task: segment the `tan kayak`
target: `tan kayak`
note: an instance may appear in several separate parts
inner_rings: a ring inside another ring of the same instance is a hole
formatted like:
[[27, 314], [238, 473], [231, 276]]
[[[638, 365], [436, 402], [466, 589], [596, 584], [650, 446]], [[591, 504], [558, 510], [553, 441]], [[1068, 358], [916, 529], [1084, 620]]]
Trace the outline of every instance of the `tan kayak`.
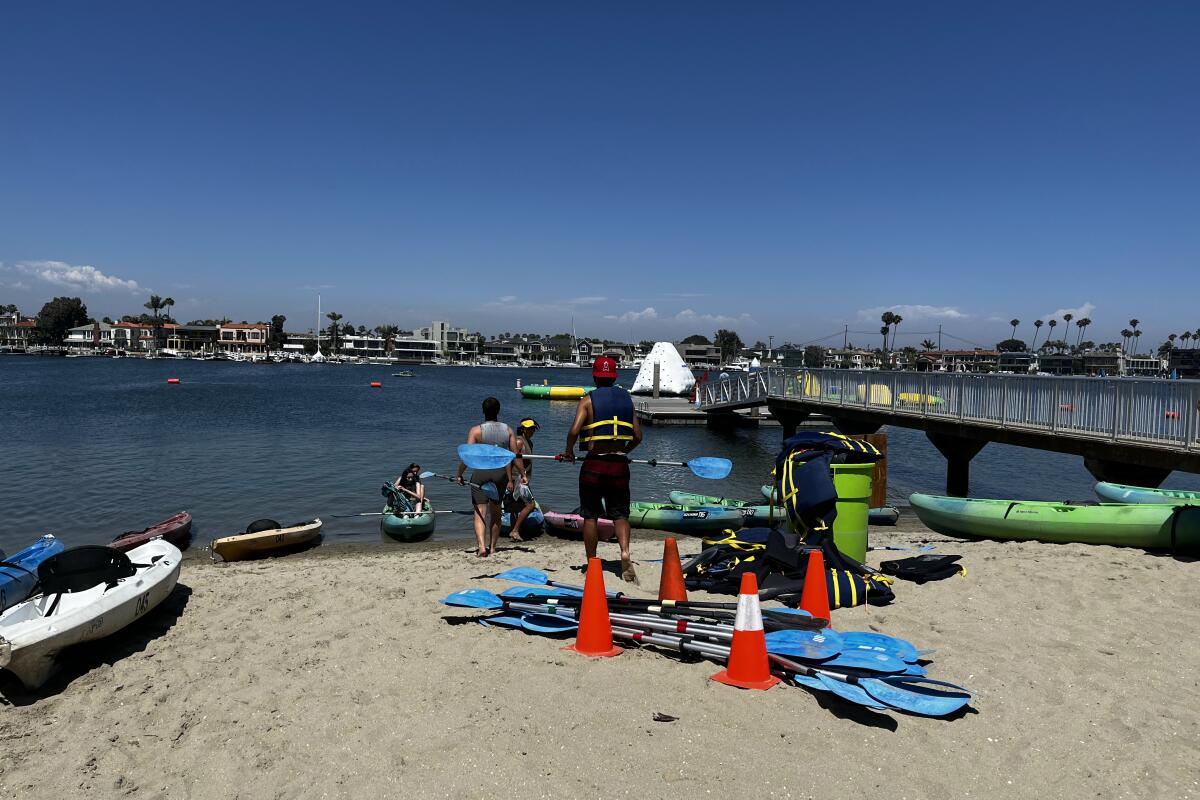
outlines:
[[211, 545], [212, 557], [220, 556], [225, 561], [241, 560], [266, 555], [279, 554], [308, 545], [316, 541], [321, 535], [322, 521], [318, 518], [309, 521], [286, 527], [279, 527], [277, 522], [271, 527], [262, 529], [269, 520], [261, 520], [247, 527], [251, 532], [242, 533], [214, 540]]

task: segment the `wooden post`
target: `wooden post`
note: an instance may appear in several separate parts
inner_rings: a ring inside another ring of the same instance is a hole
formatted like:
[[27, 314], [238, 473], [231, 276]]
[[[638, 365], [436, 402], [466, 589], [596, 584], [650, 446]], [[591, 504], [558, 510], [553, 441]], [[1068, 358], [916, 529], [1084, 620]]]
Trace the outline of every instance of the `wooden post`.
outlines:
[[653, 376], [652, 397], [657, 400], [660, 396], [660, 363], [656, 361], [653, 366]]

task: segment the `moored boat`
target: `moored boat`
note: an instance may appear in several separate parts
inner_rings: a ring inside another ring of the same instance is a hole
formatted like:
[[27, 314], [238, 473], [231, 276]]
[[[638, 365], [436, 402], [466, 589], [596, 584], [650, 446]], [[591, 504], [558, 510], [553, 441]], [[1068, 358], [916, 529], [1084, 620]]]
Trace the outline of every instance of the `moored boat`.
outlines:
[[181, 550], [186, 549], [191, 534], [192, 518], [188, 511], [179, 513], [139, 531], [131, 531], [120, 535], [113, 539], [109, 546], [121, 551], [127, 551], [139, 546], [155, 538], [162, 538], [172, 543]]
[[259, 520], [249, 525], [246, 532], [214, 540], [211, 545], [212, 556], [220, 556], [225, 562], [271, 555], [279, 555], [311, 546], [320, 538], [322, 525], [320, 518], [284, 527], [272, 520]]
[[744, 516], [740, 509], [715, 506], [695, 506], [635, 501], [630, 504], [630, 523], [632, 527], [659, 530], [678, 534], [701, 535], [728, 530], [737, 530], [744, 526]]
[[0, 612], [25, 600], [34, 591], [38, 579], [37, 572], [39, 564], [64, 550], [63, 542], [52, 535], [46, 534], [31, 545], [9, 556], [0, 558]]
[[[55, 658], [63, 649], [79, 643], [101, 639], [121, 630], [156, 607], [173, 591], [178, 579], [182, 555], [177, 547], [162, 539], [155, 539], [125, 554], [112, 548], [90, 547], [67, 550], [44, 563], [39, 569], [46, 591], [12, 607], [0, 615], [0, 668], [9, 669], [29, 691], [36, 689], [48, 679], [55, 665]], [[81, 556], [91, 563], [91, 569], [80, 569]], [[59, 558], [66, 569], [55, 570]]]
[[1095, 491], [1102, 501], [1117, 503], [1176, 505], [1200, 505], [1200, 491], [1178, 490], [1141, 487], [1105, 482], [1098, 482], [1095, 487]]
[[1171, 550], [1183, 553], [1200, 553], [1200, 508], [1176, 507], [1157, 504], [1074, 504], [1050, 502], [958, 498], [916, 493], [910, 496], [910, 503], [922, 522], [934, 531], [952, 536], [1006, 540], [1029, 540], [1056, 543], [1076, 543]]

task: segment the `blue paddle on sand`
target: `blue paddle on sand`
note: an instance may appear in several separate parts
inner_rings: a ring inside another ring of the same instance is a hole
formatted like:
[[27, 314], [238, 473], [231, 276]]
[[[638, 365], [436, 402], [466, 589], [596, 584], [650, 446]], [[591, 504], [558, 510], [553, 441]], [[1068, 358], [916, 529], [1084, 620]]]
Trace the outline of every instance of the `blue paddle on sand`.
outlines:
[[[505, 448], [484, 444], [464, 444], [458, 446], [458, 454], [463, 463], [472, 469], [502, 469], [515, 458], [515, 454]], [[717, 480], [727, 477], [732, 470], [732, 462], [728, 459], [713, 457], [697, 457], [685, 462], [654, 459], [629, 459], [630, 463], [644, 464], [651, 466], [662, 466], [685, 467], [698, 477]], [[558, 455], [523, 454], [522, 458], [546, 460], [565, 461]]]

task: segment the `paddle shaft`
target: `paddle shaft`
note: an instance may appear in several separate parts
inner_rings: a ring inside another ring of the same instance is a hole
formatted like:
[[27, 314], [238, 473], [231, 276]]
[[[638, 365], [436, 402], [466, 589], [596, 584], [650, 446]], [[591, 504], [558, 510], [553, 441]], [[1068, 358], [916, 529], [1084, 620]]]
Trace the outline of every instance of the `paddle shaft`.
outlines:
[[396, 516], [409, 516], [431, 514], [442, 514], [471, 513], [451, 510], [430, 510], [432, 511], [412, 512], [365, 512], [353, 514], [341, 515], [331, 515], [331, 519], [349, 518], [371, 516], [389, 515]]
[[[607, 598], [610, 608], [620, 612], [623, 605], [632, 613], [645, 613], [668, 617], [680, 615], [720, 620], [731, 620], [736, 615], [736, 604], [727, 604], [733, 608], [706, 608], [705, 604], [679, 603], [668, 601], [640, 600], [619, 595]], [[828, 627], [828, 620], [783, 612], [772, 609], [761, 609], [766, 630], [818, 630]], [[506, 602], [536, 601], [546, 605], [574, 609], [582, 604], [582, 598], [531, 596], [527, 598], [500, 598]], [[723, 605], [714, 603], [709, 605]]]

